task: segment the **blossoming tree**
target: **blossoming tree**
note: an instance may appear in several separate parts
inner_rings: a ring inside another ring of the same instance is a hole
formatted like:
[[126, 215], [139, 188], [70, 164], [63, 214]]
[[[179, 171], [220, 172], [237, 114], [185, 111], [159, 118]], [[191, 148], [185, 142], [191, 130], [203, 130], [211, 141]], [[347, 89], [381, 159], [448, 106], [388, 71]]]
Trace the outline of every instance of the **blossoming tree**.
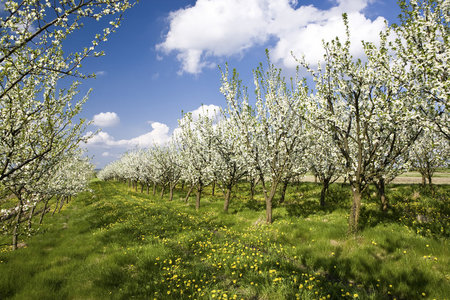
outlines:
[[229, 78], [228, 69], [222, 75], [222, 83], [221, 92], [225, 96], [228, 107], [227, 113], [233, 124], [239, 132], [240, 138], [240, 150], [250, 167], [259, 177], [263, 190], [266, 206], [266, 223], [272, 223], [272, 202], [278, 186], [281, 181], [292, 174], [306, 172], [305, 163], [300, 161], [305, 157], [305, 151], [307, 147], [305, 136], [306, 126], [298, 116], [303, 114], [303, 102], [307, 97], [307, 87], [301, 82], [290, 89], [281, 75], [281, 71], [269, 62], [269, 66], [266, 72], [261, 64], [254, 72], [256, 99], [256, 104], [254, 108], [249, 104], [246, 88], [242, 85], [235, 70]]
[[[412, 105], [413, 98], [403, 90], [400, 82], [391, 79], [390, 73], [394, 72], [403, 73], [398, 64], [390, 64], [390, 55], [385, 51], [386, 36], [381, 33], [381, 44], [379, 48], [370, 43], [363, 43], [367, 58], [366, 62], [353, 59], [349, 51], [350, 44], [347, 18], [344, 13], [343, 17], [347, 30], [347, 40], [342, 43], [338, 38], [325, 45], [326, 52], [323, 65], [319, 65], [317, 70], [312, 69], [303, 59], [298, 61], [313, 75], [316, 91], [314, 97], [316, 104], [308, 116], [311, 123], [327, 124], [325, 128], [336, 144], [345, 162], [345, 175], [348, 179], [351, 186], [353, 197], [349, 222], [349, 231], [355, 233], [358, 228], [362, 194], [367, 187], [374, 179], [384, 175], [398, 158], [408, 151], [422, 130], [418, 123], [419, 115]], [[387, 72], [386, 65], [390, 66]]]

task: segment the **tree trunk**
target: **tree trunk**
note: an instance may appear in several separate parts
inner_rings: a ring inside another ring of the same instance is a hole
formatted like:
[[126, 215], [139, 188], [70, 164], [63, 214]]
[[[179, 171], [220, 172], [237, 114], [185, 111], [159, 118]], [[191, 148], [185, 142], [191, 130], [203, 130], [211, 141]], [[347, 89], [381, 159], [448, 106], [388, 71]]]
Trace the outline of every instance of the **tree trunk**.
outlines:
[[288, 183], [288, 181], [286, 180], [284, 181], [283, 182], [282, 190], [281, 192], [281, 196], [279, 201], [280, 205], [282, 203], [284, 203], [285, 199], [285, 194], [287, 189]]
[[148, 194], [149, 196], [149, 190], [150, 186], [147, 182], [146, 185], [147, 196]]
[[47, 207], [49, 200], [46, 200], [44, 204], [44, 208], [41, 214], [39, 221], [39, 225], [41, 225], [43, 221], [43, 219], [47, 209]]
[[153, 182], [153, 196], [157, 195], [156, 194], [156, 182]]
[[379, 199], [380, 200], [381, 210], [385, 212], [388, 208], [388, 202], [385, 193], [385, 181], [383, 178], [379, 178], [375, 185], [376, 186]]
[[165, 185], [163, 184], [162, 186], [160, 196], [162, 200], [164, 195], [165, 189]]
[[251, 198], [249, 199], [253, 200], [254, 199], [255, 191], [255, 183], [253, 178], [251, 178], [250, 181], [250, 188]]
[[426, 184], [426, 178], [425, 174], [422, 173], [421, 176], [422, 174], [422, 184], [425, 188]]
[[182, 192], [184, 189], [185, 183], [186, 182], [182, 181], [181, 190]]
[[196, 210], [199, 210], [200, 206], [201, 192], [202, 194], [203, 184], [201, 183], [200, 182], [197, 186], [196, 204], [196, 207], [195, 205]]
[[177, 184], [170, 183], [169, 186], [169, 201], [172, 201], [173, 199], [173, 192], [176, 185]]
[[261, 178], [262, 186], [263, 184], [263, 189], [266, 205], [266, 223], [271, 224], [272, 222], [272, 204], [274, 196], [275, 195], [278, 184], [278, 181], [274, 182], [271, 183], [271, 188], [270, 193], [267, 193], [267, 191], [264, 180], [265, 179]]
[[144, 184], [142, 181], [141, 186], [141, 193], [145, 192], [144, 191]]
[[52, 213], [52, 217], [56, 211], [58, 207], [59, 201], [61, 196], [60, 196], [56, 198], [55, 208]]
[[58, 208], [58, 212], [59, 214], [64, 204], [65, 198], [66, 197], [62, 197], [60, 203], [59, 210]]
[[20, 220], [22, 213], [23, 205], [21, 200], [20, 199], [19, 208], [19, 209], [16, 216], [15, 223], [13, 231], [13, 238], [12, 242], [13, 250], [17, 250], [19, 232]]
[[30, 213], [28, 219], [28, 230], [30, 230], [32, 226], [32, 219], [37, 203], [35, 203], [30, 211]]
[[361, 201], [361, 189], [359, 185], [355, 186], [352, 186], [352, 192], [353, 198], [350, 217], [349, 222], [349, 232], [355, 234], [358, 230], [358, 226], [360, 213]]
[[228, 212], [228, 210], [230, 202], [232, 187], [232, 185], [228, 185], [226, 190], [224, 202], [224, 211], [227, 212]]
[[191, 185], [189, 189], [185, 198], [185, 202], [187, 203], [189, 199], [191, 193], [194, 187], [194, 185]]
[[324, 207], [326, 203], [325, 204], [325, 199], [329, 186], [329, 181], [331, 180], [325, 179], [324, 179], [322, 183], [322, 188], [320, 198], [320, 206], [323, 207]]
[[347, 179], [345, 176], [344, 179], [342, 183], [341, 182], [341, 187], [344, 187], [346, 185]]
[[138, 183], [136, 180], [134, 183], [135, 192], [139, 191], [138, 190]]
[[212, 196], [216, 195], [215, 194], [215, 189], [216, 183], [214, 180], [212, 183]]

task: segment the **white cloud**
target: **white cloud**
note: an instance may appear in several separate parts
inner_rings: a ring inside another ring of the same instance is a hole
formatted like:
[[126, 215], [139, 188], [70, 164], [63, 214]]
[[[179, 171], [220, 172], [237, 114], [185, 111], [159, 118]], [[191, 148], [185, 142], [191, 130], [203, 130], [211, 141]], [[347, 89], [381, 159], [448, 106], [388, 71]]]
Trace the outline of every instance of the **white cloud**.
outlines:
[[[94, 135], [87, 141], [87, 145], [99, 145], [108, 147], [113, 146], [115, 142], [113, 137], [111, 136], [106, 132], [98, 132], [98, 133]], [[94, 133], [89, 131], [89, 132], [86, 133], [86, 136], [90, 136]]]
[[194, 120], [198, 120], [199, 116], [206, 116], [212, 119], [218, 118], [220, 114], [221, 109], [220, 107], [216, 105], [211, 104], [209, 105], [202, 105], [196, 109], [192, 111], [191, 111], [193, 119]]
[[102, 127], [110, 127], [119, 124], [120, 120], [119, 116], [114, 112], [107, 112], [103, 113], [103, 112], [98, 114], [93, 117], [93, 121], [94, 125]]
[[107, 74], [107, 72], [102, 70], [101, 70], [94, 73], [98, 76], [103, 76]]
[[156, 122], [151, 123], [152, 131], [131, 139], [129, 140], [119, 140], [118, 143], [121, 144], [126, 144], [130, 146], [135, 146], [141, 148], [150, 147], [154, 145], [161, 145], [166, 143], [170, 140], [169, 131], [169, 127], [165, 124]]
[[[83, 147], [85, 147], [91, 150], [101, 151], [101, 157], [115, 157], [119, 151], [125, 152], [127, 150], [135, 148], [147, 148], [156, 145], [163, 145], [167, 143], [181, 130], [177, 128], [170, 134], [170, 128], [165, 124], [159, 122], [149, 121], [147, 123], [151, 126], [151, 130], [141, 135], [127, 139], [123, 139], [117, 140], [107, 132], [101, 131], [94, 135], [93, 132], [87, 132], [85, 136], [92, 136]], [[203, 105], [194, 110], [191, 111], [194, 120], [197, 120], [200, 115], [206, 115], [211, 118], [218, 120], [220, 117], [220, 107], [212, 104], [210, 105]]]
[[245, 1], [235, 0], [197, 0], [196, 5], [170, 13], [170, 28], [163, 42], [156, 46], [158, 50], [168, 54], [175, 51], [181, 64], [181, 72], [196, 74], [200, 73], [202, 69], [213, 64], [214, 57], [220, 57], [241, 54], [253, 46], [266, 43], [271, 37], [277, 40], [272, 52], [272, 58], [283, 63], [287, 67], [294, 67], [294, 61], [291, 55], [292, 50], [298, 57], [306, 53], [306, 60], [314, 64], [323, 56], [322, 39], [329, 40], [338, 35], [342, 37], [345, 33], [341, 15], [346, 11], [349, 16], [349, 21], [351, 30], [352, 54], [358, 57], [362, 54], [361, 40], [372, 41], [377, 41], [379, 32], [384, 26], [384, 18], [380, 17], [373, 21], [365, 17], [362, 12], [372, 0], [338, 0], [336, 5], [327, 10], [321, 10], [311, 5], [295, 8], [297, 1], [287, 0], [249, 0]]
[[[129, 149], [137, 147], [138, 148], [145, 148], [150, 147], [154, 145], [161, 145], [167, 143], [170, 139], [169, 131], [169, 127], [165, 124], [157, 122], [154, 122], [151, 124], [152, 130], [142, 135], [129, 139], [125, 139], [117, 140], [106, 132], [100, 132], [95, 135], [87, 141], [87, 147], [95, 147], [110, 148], [114, 147], [118, 148]], [[92, 132], [88, 132], [87, 135], [92, 135]], [[104, 153], [109, 153], [105, 152], [101, 154], [105, 157]]]
[[[298, 64], [292, 56], [291, 50], [298, 59], [305, 54], [305, 59], [311, 64], [315, 65], [319, 61], [323, 61], [323, 56], [325, 52], [322, 45], [322, 40], [329, 41], [338, 36], [342, 42], [345, 38], [345, 27], [341, 15], [329, 17], [325, 22], [316, 23], [312, 23], [303, 28], [280, 35], [278, 42], [271, 52], [272, 58], [276, 61], [281, 61], [283, 65], [289, 68], [295, 68]], [[363, 40], [373, 42], [378, 42], [379, 33], [385, 26], [384, 19], [380, 17], [373, 21], [366, 18], [359, 12], [349, 13], [348, 18], [351, 28], [358, 28], [358, 30], [351, 31], [351, 46], [350, 51], [353, 56], [358, 57], [362, 57], [364, 53], [361, 42]]]
[[[221, 109], [220, 107], [216, 105], [211, 104], [209, 105], [202, 105], [196, 109], [189, 112], [187, 112], [192, 114], [192, 118], [194, 121], [198, 120], [200, 116], [206, 116], [213, 120], [213, 122], [217, 122], [220, 120], [221, 116]], [[181, 127], [176, 127], [178, 128], [175, 128], [172, 134], [172, 138], [176, 138], [180, 135], [181, 131]], [[184, 122], [184, 119], [180, 119], [179, 122]]]

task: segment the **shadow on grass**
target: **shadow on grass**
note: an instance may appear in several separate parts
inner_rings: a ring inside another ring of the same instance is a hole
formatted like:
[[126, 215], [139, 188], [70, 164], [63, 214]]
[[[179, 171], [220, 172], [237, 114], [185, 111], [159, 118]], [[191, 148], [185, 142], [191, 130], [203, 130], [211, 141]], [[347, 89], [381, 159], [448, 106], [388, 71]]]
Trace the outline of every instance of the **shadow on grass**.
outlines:
[[[389, 258], [390, 262], [398, 264], [395, 268], [389, 267], [385, 269], [382, 265], [385, 264], [385, 257], [375, 250], [370, 250], [365, 253], [357, 253], [353, 258], [343, 257], [342, 249], [338, 247], [332, 256], [315, 258], [312, 267], [317, 270], [323, 270], [326, 281], [337, 283], [350, 287], [356, 287], [362, 290], [362, 293], [375, 299], [423, 299], [422, 292], [426, 295], [430, 294], [429, 286], [429, 273], [417, 266], [406, 263], [393, 262], [400, 259], [400, 255], [396, 258]], [[384, 247], [385, 255], [392, 255], [396, 249], [399, 243], [395, 240], [391, 240]], [[308, 263], [308, 254], [306, 253], [303, 259], [303, 265]], [[335, 295], [346, 296], [335, 290]]]
[[419, 185], [391, 185], [387, 191], [387, 197], [390, 203], [389, 207], [387, 211], [382, 211], [379, 207], [375, 193], [368, 193], [371, 195], [365, 201], [367, 205], [362, 207], [360, 219], [360, 229], [375, 227], [380, 224], [400, 224], [412, 229], [417, 233], [424, 236], [441, 237], [450, 237], [450, 204], [448, 200], [450, 197], [450, 191], [449, 186], [435, 186], [431, 191], [429, 187], [423, 187]]
[[349, 209], [349, 203], [350, 195], [348, 187], [341, 184], [332, 184], [330, 187], [325, 199], [325, 206], [321, 206], [319, 202], [321, 188], [321, 184], [307, 183], [302, 183], [295, 187], [295, 188], [299, 196], [296, 198], [288, 198], [289, 200], [283, 205], [285, 206], [289, 216], [298, 217], [303, 217], [305, 218], [311, 215], [320, 214], [327, 214], [339, 209]]

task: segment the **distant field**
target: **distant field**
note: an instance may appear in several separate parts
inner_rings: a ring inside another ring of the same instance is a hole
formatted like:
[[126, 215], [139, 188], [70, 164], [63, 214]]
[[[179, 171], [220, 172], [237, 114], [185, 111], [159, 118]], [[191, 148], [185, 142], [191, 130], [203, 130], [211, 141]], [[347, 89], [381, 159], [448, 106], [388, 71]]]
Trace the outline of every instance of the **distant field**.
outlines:
[[[420, 173], [418, 172], [407, 172], [396, 178], [391, 182], [394, 184], [422, 184], [422, 178]], [[450, 184], [450, 172], [436, 172], [433, 177], [432, 179], [432, 183], [435, 184]], [[314, 176], [309, 174], [308, 174], [301, 180], [304, 182], [314, 182]], [[338, 178], [337, 182], [343, 182], [343, 180]]]
[[[350, 202], [349, 188], [338, 184], [332, 185], [325, 208], [318, 205], [320, 186], [312, 183], [301, 183], [288, 188], [285, 203], [274, 208], [274, 224], [264, 225], [264, 203], [259, 190], [255, 200], [250, 200], [248, 184], [241, 184], [233, 200], [228, 215], [222, 212], [222, 195], [218, 192], [212, 197], [210, 187], [206, 188], [199, 212], [194, 209], [193, 196], [187, 204], [182, 201], [186, 191], [177, 190], [173, 201], [131, 191], [125, 184], [95, 181], [91, 186], [93, 193], [84, 193], [72, 201], [58, 214], [48, 217], [40, 228], [35, 223], [30, 238], [22, 235], [21, 248], [13, 253], [8, 246], [0, 246], [0, 299], [291, 299], [445, 299], [450, 295], [449, 198], [450, 186], [435, 186], [434, 195], [417, 185], [398, 185], [386, 190], [392, 206], [388, 214], [381, 213], [372, 190], [366, 196], [361, 217], [361, 232], [356, 236], [347, 236], [347, 221]], [[10, 236], [0, 236], [0, 245], [10, 242]], [[426, 216], [426, 221], [418, 222], [417, 215]]]

